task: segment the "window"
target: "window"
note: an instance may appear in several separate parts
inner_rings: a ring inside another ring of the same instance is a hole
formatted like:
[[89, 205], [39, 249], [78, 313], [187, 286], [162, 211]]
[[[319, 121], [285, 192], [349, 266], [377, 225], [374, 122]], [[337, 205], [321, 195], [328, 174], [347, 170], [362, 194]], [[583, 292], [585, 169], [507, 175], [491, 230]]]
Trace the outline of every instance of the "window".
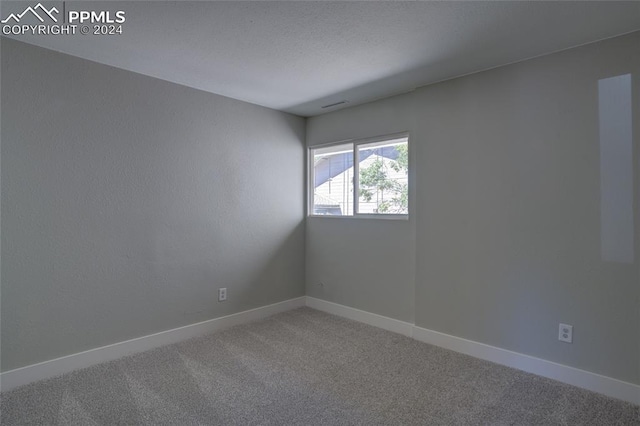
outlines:
[[310, 149], [309, 156], [310, 168], [309, 191], [310, 216], [348, 216], [406, 218], [408, 214], [409, 193], [408, 188], [408, 134], [401, 134], [330, 145]]

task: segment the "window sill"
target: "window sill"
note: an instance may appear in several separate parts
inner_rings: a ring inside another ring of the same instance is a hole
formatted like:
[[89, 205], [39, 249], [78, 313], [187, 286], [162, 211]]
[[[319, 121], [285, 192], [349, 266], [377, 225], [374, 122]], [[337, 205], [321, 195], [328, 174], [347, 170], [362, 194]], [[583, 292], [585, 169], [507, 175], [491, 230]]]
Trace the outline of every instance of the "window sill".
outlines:
[[359, 214], [357, 215], [307, 215], [308, 218], [320, 218], [343, 219], [359, 219], [388, 220], [392, 220], [409, 221], [409, 214], [390, 214], [386, 215], [370, 214]]

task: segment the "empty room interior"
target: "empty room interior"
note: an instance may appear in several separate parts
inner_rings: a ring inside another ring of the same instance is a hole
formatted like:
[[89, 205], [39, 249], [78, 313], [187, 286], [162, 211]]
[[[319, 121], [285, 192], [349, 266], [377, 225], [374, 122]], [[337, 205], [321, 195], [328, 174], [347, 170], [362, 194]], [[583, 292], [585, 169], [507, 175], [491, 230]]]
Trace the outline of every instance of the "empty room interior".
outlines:
[[229, 1], [2, 1], [1, 6], [0, 425], [640, 425], [640, 1], [460, 1]]

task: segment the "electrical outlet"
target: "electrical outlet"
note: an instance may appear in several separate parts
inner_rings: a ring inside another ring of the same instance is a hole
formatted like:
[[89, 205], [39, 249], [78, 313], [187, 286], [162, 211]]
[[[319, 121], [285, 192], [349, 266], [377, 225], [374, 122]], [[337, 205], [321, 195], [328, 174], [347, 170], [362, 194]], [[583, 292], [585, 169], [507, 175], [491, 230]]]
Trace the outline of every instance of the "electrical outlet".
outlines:
[[227, 288], [219, 288], [218, 291], [218, 301], [221, 302], [226, 301], [227, 297]]
[[563, 342], [572, 343], [572, 338], [573, 326], [571, 325], [564, 324], [560, 323], [559, 326], [559, 331], [558, 340]]

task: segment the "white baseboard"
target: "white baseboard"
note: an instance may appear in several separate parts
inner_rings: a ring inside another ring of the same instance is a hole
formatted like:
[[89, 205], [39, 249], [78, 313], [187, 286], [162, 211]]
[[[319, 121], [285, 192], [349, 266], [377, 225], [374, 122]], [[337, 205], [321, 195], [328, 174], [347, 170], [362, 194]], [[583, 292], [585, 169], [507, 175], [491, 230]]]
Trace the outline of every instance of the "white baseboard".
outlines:
[[413, 324], [361, 310], [312, 297], [306, 296], [307, 301], [306, 305], [311, 308], [374, 326], [411, 337], [412, 335]]
[[274, 304], [157, 333], [97, 348], [5, 372], [0, 375], [0, 390], [6, 391], [16, 387], [136, 353], [217, 331], [233, 326], [264, 318], [274, 314], [305, 306], [411, 337], [423, 342], [563, 382], [616, 398], [640, 405], [640, 386], [583, 370], [500, 348], [415, 326], [409, 323], [327, 301], [307, 296], [303, 296]]
[[76, 370], [144, 351], [224, 329], [233, 326], [261, 319], [278, 313], [304, 306], [307, 299], [303, 296], [297, 298], [193, 324], [113, 344], [35, 364], [4, 372], [0, 376], [0, 390], [6, 391], [22, 385], [56, 376]]
[[419, 327], [412, 324], [327, 301], [307, 296], [307, 306], [319, 310], [361, 322], [387, 330], [399, 333], [423, 342], [492, 362], [542, 376], [636, 404], [640, 406], [640, 386], [598, 374], [523, 354], [454, 336]]
[[413, 337], [414, 339], [478, 358], [514, 368], [586, 389], [629, 402], [640, 405], [640, 386], [609, 377], [546, 360], [454, 336], [423, 328], [414, 326]]

